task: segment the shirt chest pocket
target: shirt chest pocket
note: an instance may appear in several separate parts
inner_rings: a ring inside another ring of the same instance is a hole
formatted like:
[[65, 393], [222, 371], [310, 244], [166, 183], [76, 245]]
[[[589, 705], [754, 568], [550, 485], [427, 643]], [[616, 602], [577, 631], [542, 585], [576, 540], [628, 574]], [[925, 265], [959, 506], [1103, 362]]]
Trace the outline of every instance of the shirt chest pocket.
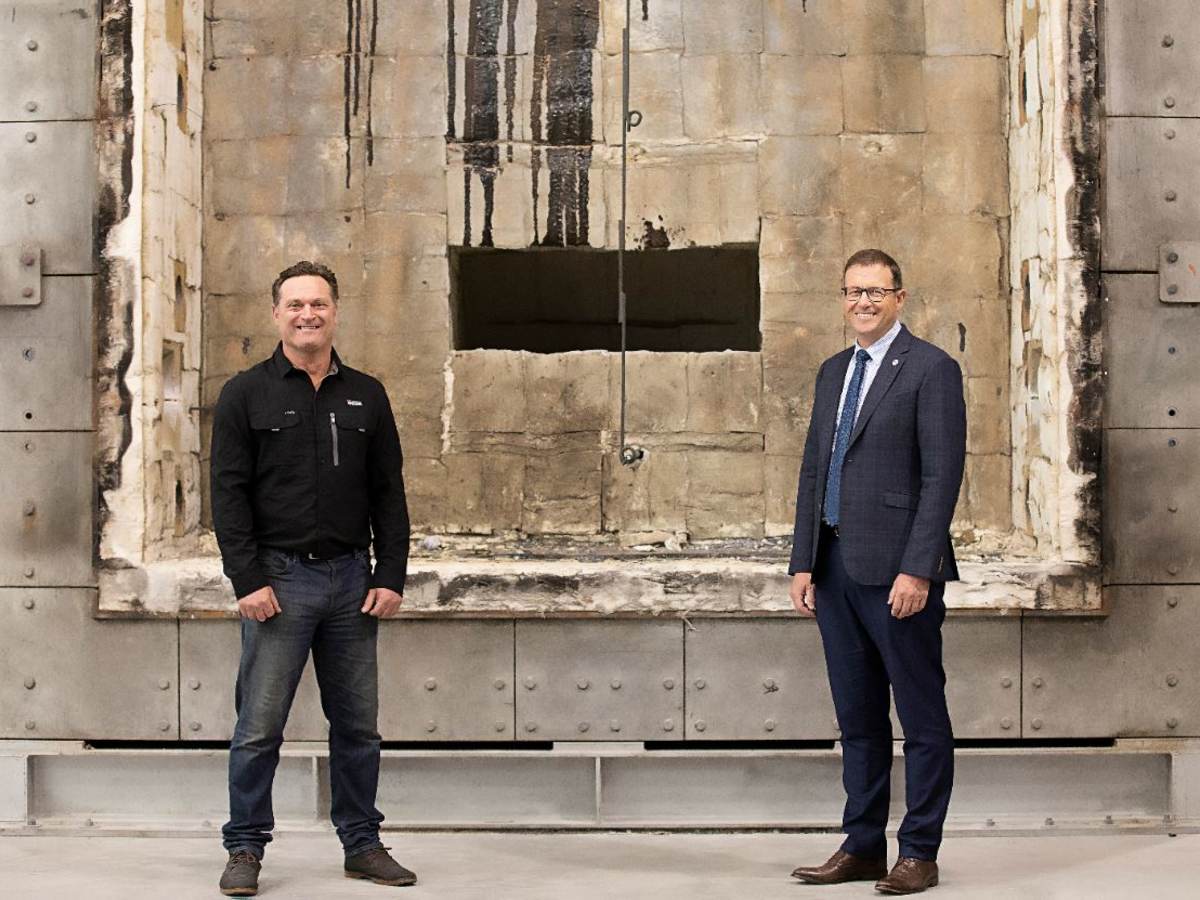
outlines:
[[347, 406], [328, 413], [328, 424], [331, 446], [331, 462], [334, 467], [360, 469], [365, 467], [371, 438], [374, 432], [374, 423], [362, 407]]
[[276, 466], [294, 465], [302, 459], [303, 448], [298, 427], [301, 423], [301, 417], [296, 410], [281, 410], [261, 409], [250, 412], [250, 426], [254, 434], [257, 448], [257, 460], [260, 470]]

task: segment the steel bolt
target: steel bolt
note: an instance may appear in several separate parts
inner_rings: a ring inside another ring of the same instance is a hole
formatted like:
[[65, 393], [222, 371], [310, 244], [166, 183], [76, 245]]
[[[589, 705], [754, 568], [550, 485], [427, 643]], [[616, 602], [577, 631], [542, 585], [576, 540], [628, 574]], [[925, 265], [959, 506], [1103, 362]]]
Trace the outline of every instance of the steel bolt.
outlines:
[[26, 101], [25, 108], [26, 111], [32, 113], [37, 111], [39, 107], [37, 101]]
[[26, 517], [32, 517], [36, 512], [36, 505], [32, 500], [27, 500], [23, 505], [23, 515]]
[[24, 197], [24, 202], [28, 205], [33, 205], [36, 201], [36, 195], [32, 193], [27, 193]]
[[1176, 251], [1172, 251], [1167, 254], [1167, 259], [1168, 263], [1172, 264], [1176, 264], [1179, 260], [1179, 255]]
[[767, 719], [764, 723], [764, 729], [768, 732], [772, 732], [776, 729], [776, 724], [775, 720], [771, 719]]
[[663, 687], [669, 691], [675, 689], [675, 683], [674, 679], [668, 678], [663, 680]]
[[1012, 719], [1008, 717], [1003, 717], [1000, 722], [1000, 725], [1003, 730], [1010, 730], [1013, 724]]
[[532, 677], [527, 677], [524, 681], [524, 685], [526, 689], [531, 691], [536, 688], [536, 680]]
[[1035, 677], [1032, 682], [1033, 688], [1041, 688], [1044, 684], [1044, 680], [1040, 677]]
[[524, 725], [526, 732], [532, 733], [537, 731], [537, 724], [534, 722], [528, 722]]
[[585, 691], [589, 689], [590, 685], [590, 681], [586, 679], [580, 679], [576, 681], [576, 686], [579, 691]]
[[697, 690], [701, 690], [705, 689], [706, 685], [706, 681], [701, 678], [695, 679], [694, 685]]
[[426, 722], [425, 729], [427, 733], [434, 733], [437, 729], [437, 725], [435, 721], [431, 720]]
[[432, 691], [436, 690], [437, 686], [436, 678], [429, 678], [424, 682], [424, 686], [427, 691]]
[[590, 723], [585, 721], [578, 723], [577, 729], [581, 733], [585, 733], [589, 731], [590, 727]]
[[1179, 723], [1178, 718], [1172, 717], [1167, 720], [1166, 724], [1169, 729], [1176, 729]]
[[699, 720], [694, 723], [694, 729], [698, 732], [704, 732], [706, 729], [706, 722], [703, 720]]
[[35, 605], [36, 605], [35, 600], [31, 598], [26, 598], [23, 603], [25, 609], [30, 610], [34, 609]]
[[493, 682], [493, 686], [495, 690], [500, 691], [504, 690], [506, 686], [506, 681], [503, 679], [497, 679]]
[[30, 132], [26, 132], [25, 137], [26, 142], [31, 143], [36, 142], [37, 138], [37, 134], [31, 131]]
[[1003, 688], [1011, 688], [1013, 681], [1011, 677], [1006, 676], [1001, 679], [1001, 684]]
[[1162, 46], [1165, 48], [1169, 48], [1173, 46], [1175, 42], [1173, 36], [1168, 34], [1163, 37], [1162, 42]]
[[166, 720], [160, 720], [158, 726], [159, 732], [165, 732], [169, 731], [171, 727], [171, 723]]
[[196, 679], [190, 679], [188, 683], [189, 688], [194, 691], [200, 689], [201, 685], [200, 681]]
[[663, 730], [669, 732], [673, 731], [675, 726], [673, 720], [669, 718], [663, 721]]
[[24, 570], [24, 576], [27, 578], [33, 578], [35, 574], [35, 570], [34, 567], [26, 567]]
[[24, 681], [24, 687], [29, 690], [35, 689], [36, 685], [36, 679], [32, 677], [27, 677]]
[[21, 292], [22, 297], [28, 299], [33, 297], [35, 293], [33, 287], [28, 287], [23, 288]]
[[1033, 730], [1041, 730], [1043, 725], [1043, 721], [1039, 718], [1034, 718], [1031, 723]]
[[1167, 604], [1169, 608], [1173, 608], [1177, 607], [1178, 603], [1178, 597], [1169, 597], [1167, 600]]
[[1175, 107], [1176, 103], [1175, 97], [1170, 96], [1164, 97], [1163, 103], [1166, 108], [1171, 109]]
[[622, 727], [619, 721], [620, 720], [612, 719], [609, 724], [610, 731], [615, 733], [620, 732]]
[[170, 686], [170, 681], [166, 679], [161, 679], [158, 683], [158, 688], [163, 691], [169, 690]]
[[1175, 202], [1178, 196], [1176, 191], [1172, 190], [1167, 190], [1164, 195], [1164, 199], [1168, 202]]
[[33, 720], [27, 720], [24, 724], [25, 729], [29, 731], [36, 730], [36, 722]]
[[1177, 686], [1178, 682], [1178, 678], [1174, 675], [1170, 675], [1166, 677], [1166, 682], [1169, 687], [1173, 687]]
[[507, 727], [506, 723], [498, 721], [494, 723], [494, 728], [497, 733], [502, 733], [506, 731]]
[[37, 40], [29, 39], [26, 44], [27, 49], [31, 52], [36, 52], [39, 46]]
[[1179, 287], [1175, 284], [1172, 284], [1167, 287], [1167, 291], [1168, 295], [1173, 296], [1177, 295], [1179, 291]]
[[622, 686], [622, 682], [618, 679], [614, 679], [610, 682], [610, 686], [612, 690], [620, 690]]
[[22, 264], [27, 267], [33, 266], [36, 261], [35, 255], [31, 253], [23, 253], [20, 260]]
[[1167, 129], [1164, 133], [1164, 137], [1168, 140], [1174, 140], [1177, 135], [1175, 129]]

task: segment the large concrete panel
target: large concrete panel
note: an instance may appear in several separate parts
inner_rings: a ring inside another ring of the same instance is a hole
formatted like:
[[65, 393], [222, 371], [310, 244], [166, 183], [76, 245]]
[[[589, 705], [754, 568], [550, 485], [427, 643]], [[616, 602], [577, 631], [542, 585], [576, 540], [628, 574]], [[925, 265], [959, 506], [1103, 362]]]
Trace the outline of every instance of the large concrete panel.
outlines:
[[0, 655], [0, 738], [172, 740], [178, 737], [177, 709], [178, 631], [175, 621], [94, 620], [95, 591], [83, 589], [60, 590], [4, 588], [0, 590], [0, 634], [4, 634], [4, 651]]
[[1106, 584], [1163, 584], [1200, 582], [1200, 508], [1200, 430], [1107, 430], [1104, 436], [1104, 508], [1105, 512], [1104, 551]]
[[782, 619], [760, 620], [694, 619], [685, 635], [687, 683], [687, 738], [704, 740], [766, 740], [833, 739], [837, 733], [819, 632], [814, 620]]
[[[180, 735], [183, 740], [230, 740], [235, 723], [235, 688], [240, 656], [240, 626], [238, 622], [220, 621], [181, 621], [179, 625], [180, 683], [179, 695]], [[310, 657], [297, 690], [284, 734], [289, 741], [324, 740], [328, 737], [328, 727], [322, 711]]]
[[87, 586], [94, 583], [92, 558], [94, 491], [92, 465], [93, 434], [84, 432], [68, 433], [0, 432], [0, 585], [23, 586]]
[[1160, 246], [1173, 241], [1200, 241], [1200, 186], [1195, 175], [1200, 169], [1200, 119], [1118, 119], [1106, 120], [1106, 150], [1103, 176], [1106, 184], [1102, 236], [1102, 251], [1105, 271], [1158, 271]]
[[1107, 298], [1104, 321], [1104, 354], [1107, 373], [1105, 403], [1105, 425], [1110, 428], [1200, 428], [1200, 394], [1195, 383], [1200, 353], [1193, 338], [1200, 326], [1200, 307], [1163, 303], [1159, 300], [1158, 279], [1152, 275], [1108, 275], [1105, 280]]
[[676, 621], [545, 622], [520, 620], [516, 624], [516, 719], [518, 740], [669, 740], [682, 738], [683, 688], [683, 623]]
[[1106, 113], [1110, 116], [1200, 116], [1200, 53], [1200, 23], [1193, 4], [1174, 0], [1106, 0], [1104, 13]]
[[385, 740], [467, 741], [514, 740], [514, 624], [510, 621], [389, 621], [382, 624], [379, 641], [380, 699], [380, 731]]
[[1136, 586], [1108, 588], [1105, 599], [1112, 610], [1107, 618], [1089, 619], [1026, 618], [1024, 622], [1023, 735], [1028, 738], [1060, 738], [1130, 736], [1200, 736], [1200, 657], [1195, 650], [1196, 635], [1200, 633], [1200, 587], [1192, 586]]
[[44, 273], [53, 275], [92, 274], [96, 271], [93, 239], [96, 180], [95, 139], [91, 122], [48, 122], [26, 123], [0, 122], [0, 158], [5, 162], [0, 168], [0, 253], [16, 253], [21, 246], [32, 245], [41, 249]]
[[92, 303], [94, 285], [92, 277], [42, 279], [43, 300], [39, 305], [0, 307], [0, 362], [5, 376], [0, 381], [0, 431], [33, 430], [86, 430], [92, 427], [93, 326]]
[[25, 0], [4, 5], [0, 22], [0, 121], [19, 121], [92, 118], [95, 114], [96, 92], [97, 29], [92, 4], [69, 0]]

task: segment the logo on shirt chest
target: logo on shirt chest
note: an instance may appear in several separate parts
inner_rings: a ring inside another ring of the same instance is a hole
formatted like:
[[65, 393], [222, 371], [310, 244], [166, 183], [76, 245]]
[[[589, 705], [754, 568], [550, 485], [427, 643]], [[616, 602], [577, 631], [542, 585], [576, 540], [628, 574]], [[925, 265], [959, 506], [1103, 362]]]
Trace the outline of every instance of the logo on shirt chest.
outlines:
[[362, 401], [358, 400], [351, 399], [347, 399], [346, 402], [348, 406], [360, 407], [363, 405]]

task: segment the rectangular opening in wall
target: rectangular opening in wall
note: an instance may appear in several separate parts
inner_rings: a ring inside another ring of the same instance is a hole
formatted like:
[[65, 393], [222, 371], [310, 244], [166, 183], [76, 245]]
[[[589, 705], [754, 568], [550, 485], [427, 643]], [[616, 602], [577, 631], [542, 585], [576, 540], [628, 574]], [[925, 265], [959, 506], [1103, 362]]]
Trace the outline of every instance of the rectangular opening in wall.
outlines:
[[[618, 316], [616, 251], [585, 248], [533, 248], [517, 250], [450, 247], [452, 286], [451, 294], [456, 349], [505, 349], [549, 353], [596, 349], [620, 351]], [[716, 247], [634, 251], [626, 253], [626, 288], [629, 349], [667, 352], [756, 351], [761, 350], [758, 244], [739, 244]]]

